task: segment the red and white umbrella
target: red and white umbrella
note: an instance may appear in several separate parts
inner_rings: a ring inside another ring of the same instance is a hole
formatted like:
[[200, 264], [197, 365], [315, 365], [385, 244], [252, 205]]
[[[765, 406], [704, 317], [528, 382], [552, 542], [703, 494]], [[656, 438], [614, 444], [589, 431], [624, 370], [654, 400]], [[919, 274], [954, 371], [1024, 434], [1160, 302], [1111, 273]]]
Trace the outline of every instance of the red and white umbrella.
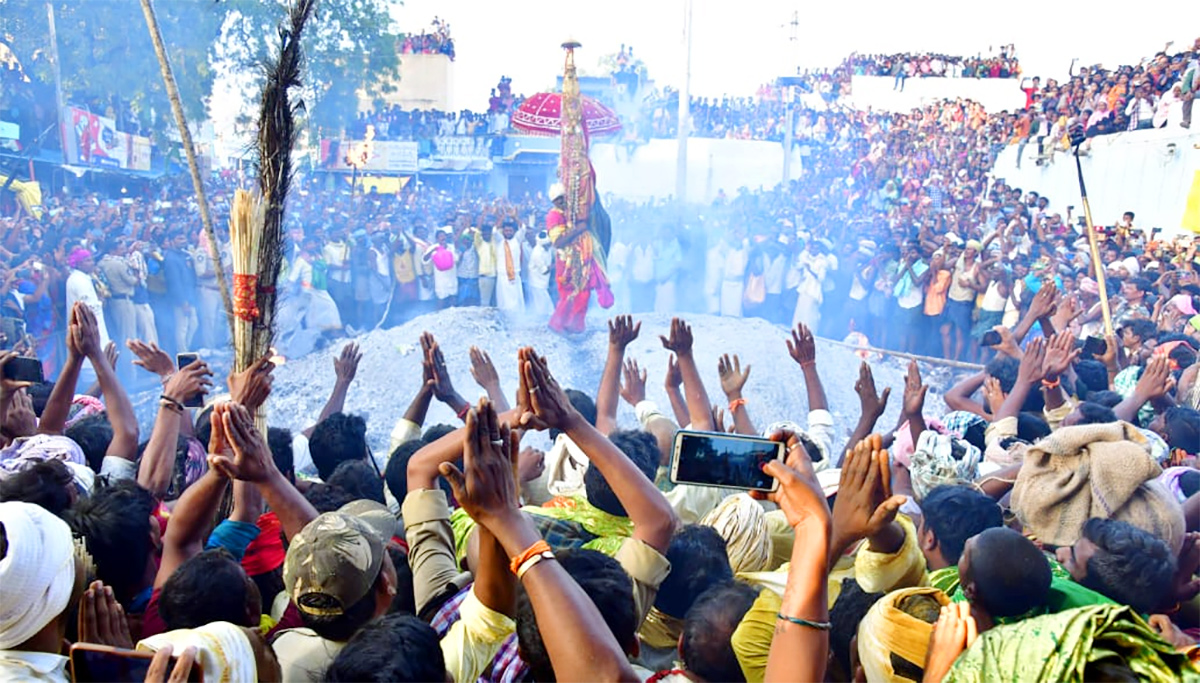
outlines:
[[[536, 135], [557, 136], [561, 135], [561, 112], [562, 94], [557, 92], [540, 92], [525, 100], [511, 117], [511, 123], [518, 130]], [[621, 128], [620, 120], [612, 110], [590, 97], [581, 96], [584, 126], [589, 137], [605, 136], [619, 132]]]

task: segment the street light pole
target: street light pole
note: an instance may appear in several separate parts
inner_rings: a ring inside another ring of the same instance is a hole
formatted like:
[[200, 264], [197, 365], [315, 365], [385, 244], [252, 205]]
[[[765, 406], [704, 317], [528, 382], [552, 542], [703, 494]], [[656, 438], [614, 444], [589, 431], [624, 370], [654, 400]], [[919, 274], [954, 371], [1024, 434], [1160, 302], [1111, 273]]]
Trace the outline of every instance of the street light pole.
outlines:
[[681, 207], [687, 198], [687, 152], [690, 117], [690, 81], [692, 37], [692, 0], [684, 0], [684, 21], [685, 65], [682, 88], [679, 92], [677, 138], [676, 200]]

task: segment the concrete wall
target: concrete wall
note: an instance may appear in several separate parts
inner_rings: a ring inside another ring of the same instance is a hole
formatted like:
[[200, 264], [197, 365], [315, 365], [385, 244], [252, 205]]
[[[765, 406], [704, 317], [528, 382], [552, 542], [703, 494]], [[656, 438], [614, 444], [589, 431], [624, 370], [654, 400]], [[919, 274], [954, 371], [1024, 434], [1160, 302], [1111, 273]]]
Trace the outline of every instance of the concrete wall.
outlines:
[[[722, 188], [731, 196], [742, 185], [752, 190], [773, 187], [782, 181], [783, 152], [781, 144], [773, 142], [691, 138], [688, 144], [687, 200], [695, 202], [710, 202]], [[619, 148], [611, 143], [592, 144], [591, 157], [597, 174], [599, 191], [635, 200], [645, 200], [653, 197], [662, 198], [675, 195], [677, 147], [676, 141], [655, 139], [637, 148], [630, 161], [623, 146]], [[793, 178], [798, 177], [802, 166], [801, 152], [798, 147], [793, 154], [791, 173]]]
[[[1200, 130], [1192, 132], [1172, 125], [1167, 128], [1123, 133], [1092, 138], [1090, 154], [1081, 161], [1094, 223], [1112, 225], [1127, 209], [1136, 212], [1136, 226], [1160, 227], [1169, 232], [1178, 232], [1185, 229], [1200, 232], [1200, 219], [1193, 216], [1187, 220], [1192, 225], [1184, 225], [1184, 214], [1190, 192], [1200, 193], [1194, 184], [1200, 165]], [[1036, 166], [1037, 144], [1029, 144], [1023, 151], [1021, 169], [1017, 168], [1017, 146], [1009, 146], [1002, 151], [993, 170], [995, 176], [1025, 191], [1035, 191], [1050, 198], [1052, 210], [1065, 214], [1066, 205], [1074, 205], [1076, 217], [1082, 214], [1076, 167], [1070, 154], [1058, 153], [1051, 164]]]
[[843, 102], [859, 109], [869, 108], [887, 111], [908, 111], [942, 99], [966, 98], [982, 103], [987, 111], [994, 112], [1005, 110], [1013, 111], [1024, 107], [1025, 95], [1019, 88], [1020, 79], [921, 78], [907, 78], [902, 92], [894, 89], [895, 79], [889, 76], [853, 76], [851, 94], [843, 98]]

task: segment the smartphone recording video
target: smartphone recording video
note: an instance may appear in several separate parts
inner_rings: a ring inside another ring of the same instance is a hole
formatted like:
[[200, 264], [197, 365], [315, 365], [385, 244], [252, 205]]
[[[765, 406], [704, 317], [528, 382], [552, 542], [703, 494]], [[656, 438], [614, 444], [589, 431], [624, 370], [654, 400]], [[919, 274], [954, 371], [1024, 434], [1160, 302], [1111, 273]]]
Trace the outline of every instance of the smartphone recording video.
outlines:
[[777, 480], [763, 471], [763, 466], [772, 460], [782, 459], [784, 455], [784, 444], [759, 437], [682, 430], [676, 433], [671, 469], [671, 481], [675, 483], [774, 492], [778, 487]]
[[[178, 369], [182, 369], [201, 359], [197, 353], [191, 352], [186, 352], [177, 354], [177, 365]], [[194, 395], [187, 398], [182, 405], [187, 408], [202, 408], [204, 405], [204, 392], [199, 392]]]
[[[71, 680], [77, 683], [84, 683], [120, 681], [145, 681], [154, 655], [149, 652], [121, 649], [87, 643], [77, 643], [71, 646], [69, 660], [71, 671]], [[188, 683], [203, 683], [203, 672], [198, 661], [192, 668], [188, 676]], [[177, 657], [172, 657], [168, 672], [173, 669]]]
[[4, 367], [4, 378], [15, 381], [30, 382], [36, 384], [44, 382], [43, 364], [37, 358], [17, 357], [10, 360]]

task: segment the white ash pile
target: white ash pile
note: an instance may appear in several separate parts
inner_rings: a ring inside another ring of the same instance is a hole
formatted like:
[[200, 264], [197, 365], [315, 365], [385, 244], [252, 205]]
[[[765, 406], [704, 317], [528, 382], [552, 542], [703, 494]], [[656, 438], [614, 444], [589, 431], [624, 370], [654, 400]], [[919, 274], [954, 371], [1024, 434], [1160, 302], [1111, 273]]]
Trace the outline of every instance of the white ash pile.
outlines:
[[[595, 396], [607, 353], [608, 329], [600, 322], [583, 335], [563, 338], [544, 326], [510, 325], [496, 309], [455, 308], [417, 318], [399, 327], [358, 336], [363, 357], [344, 409], [367, 417], [369, 443], [373, 449], [386, 449], [390, 430], [407, 408], [422, 378], [419, 338], [424, 330], [436, 335], [457, 391], [469, 402], [484, 394], [471, 378], [468, 352], [472, 345], [487, 351], [496, 365], [505, 393], [510, 396], [517, 390], [516, 357], [518, 348], [529, 345], [548, 358], [551, 370], [564, 387], [578, 389]], [[736, 319], [693, 314], [687, 317], [695, 336], [694, 353], [713, 405], [725, 406], [716, 372], [720, 354], [736, 354], [753, 368], [744, 391], [750, 416], [760, 429], [773, 422], [788, 419], [803, 423], [808, 407], [801, 368], [789, 357], [785, 344], [787, 330], [758, 319]], [[333, 360], [345, 342], [341, 340], [330, 347], [292, 361], [277, 370], [269, 408], [269, 424], [299, 430], [310, 426], [319, 414], [334, 383]], [[859, 417], [859, 402], [853, 387], [858, 377], [860, 360], [851, 350], [818, 340], [818, 365], [840, 438], [845, 441]], [[669, 413], [670, 409], [663, 383], [669, 355], [657, 336], [669, 332], [670, 316], [642, 315], [640, 336], [628, 347], [626, 358], [635, 358], [648, 373], [647, 397]], [[871, 360], [878, 390], [892, 387], [892, 397], [878, 429], [893, 429], [899, 413], [906, 363], [893, 358]], [[941, 394], [955, 379], [948, 369], [923, 366], [924, 380], [931, 388], [927, 400], [927, 414], [940, 415], [945, 409]], [[459, 423], [450, 410], [434, 401], [425, 424]], [[637, 427], [633, 410], [622, 401], [617, 418], [621, 427]]]

